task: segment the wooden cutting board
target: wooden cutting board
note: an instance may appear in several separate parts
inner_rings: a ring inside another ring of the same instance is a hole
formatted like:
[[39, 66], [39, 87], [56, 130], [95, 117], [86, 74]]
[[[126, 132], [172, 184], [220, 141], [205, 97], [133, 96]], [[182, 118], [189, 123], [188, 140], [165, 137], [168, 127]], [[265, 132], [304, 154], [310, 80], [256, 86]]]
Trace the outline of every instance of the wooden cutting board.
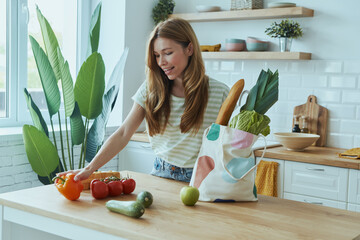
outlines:
[[[307, 116], [308, 118], [308, 125], [309, 133], [317, 134], [321, 137], [315, 142], [315, 146], [325, 146], [326, 142], [326, 134], [327, 124], [328, 112], [327, 108], [321, 106], [317, 104], [317, 100], [316, 96], [312, 95], [311, 94], [308, 98], [306, 103], [295, 107], [294, 110], [294, 114], [293, 116], [299, 115], [300, 116]], [[300, 126], [301, 129], [301, 120], [299, 120]], [[293, 119], [293, 128], [294, 126], [294, 117]]]

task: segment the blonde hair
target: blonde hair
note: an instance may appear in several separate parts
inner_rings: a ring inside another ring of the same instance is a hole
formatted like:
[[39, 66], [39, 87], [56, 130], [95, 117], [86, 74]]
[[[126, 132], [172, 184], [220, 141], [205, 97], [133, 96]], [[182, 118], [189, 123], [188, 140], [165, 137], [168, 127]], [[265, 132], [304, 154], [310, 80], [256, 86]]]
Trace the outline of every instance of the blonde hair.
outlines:
[[189, 58], [188, 66], [184, 70], [183, 84], [185, 91], [185, 109], [181, 118], [180, 127], [182, 134], [190, 131], [194, 134], [198, 132], [203, 122], [204, 115], [208, 100], [209, 79], [205, 74], [205, 69], [198, 40], [190, 24], [185, 20], [178, 18], [171, 18], [158, 24], [152, 32], [148, 41], [146, 61], [147, 61], [146, 71], [147, 77], [147, 93], [145, 103], [146, 119], [150, 136], [163, 133], [168, 123], [171, 109], [170, 97], [173, 81], [169, 80], [157, 63], [154, 53], [154, 41], [159, 37], [173, 40], [185, 48], [191, 43], [193, 47], [193, 53]]

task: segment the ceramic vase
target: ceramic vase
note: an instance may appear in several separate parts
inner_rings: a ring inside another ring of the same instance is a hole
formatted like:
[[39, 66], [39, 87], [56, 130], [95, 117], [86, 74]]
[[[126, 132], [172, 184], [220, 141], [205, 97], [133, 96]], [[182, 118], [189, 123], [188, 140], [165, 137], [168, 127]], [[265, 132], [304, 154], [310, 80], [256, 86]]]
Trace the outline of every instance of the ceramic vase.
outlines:
[[279, 40], [279, 44], [280, 52], [286, 52], [290, 51], [292, 42], [292, 38], [280, 37]]

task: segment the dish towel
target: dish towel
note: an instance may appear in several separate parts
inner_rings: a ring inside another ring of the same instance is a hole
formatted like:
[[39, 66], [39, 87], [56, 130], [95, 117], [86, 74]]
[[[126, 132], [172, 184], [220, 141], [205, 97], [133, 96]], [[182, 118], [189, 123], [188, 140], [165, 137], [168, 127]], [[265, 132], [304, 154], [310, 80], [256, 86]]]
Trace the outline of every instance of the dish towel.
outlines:
[[255, 182], [255, 186], [256, 184], [258, 194], [270, 196], [277, 197], [277, 176], [278, 164], [277, 162], [269, 161], [260, 161], [260, 162], [257, 167], [257, 172]]

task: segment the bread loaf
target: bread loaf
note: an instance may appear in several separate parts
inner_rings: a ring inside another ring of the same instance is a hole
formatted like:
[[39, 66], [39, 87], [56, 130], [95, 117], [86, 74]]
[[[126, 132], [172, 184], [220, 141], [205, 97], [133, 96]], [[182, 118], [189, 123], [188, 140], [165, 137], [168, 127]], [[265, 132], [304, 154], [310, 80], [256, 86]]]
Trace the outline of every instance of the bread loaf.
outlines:
[[234, 111], [237, 102], [244, 87], [244, 79], [240, 79], [233, 85], [227, 97], [223, 103], [218, 114], [217, 118], [215, 123], [221, 125], [227, 126], [233, 111]]
[[81, 181], [83, 185], [83, 190], [87, 190], [90, 189], [90, 184], [93, 179], [105, 179], [107, 177], [114, 176], [118, 178], [120, 178], [120, 172], [114, 171], [97, 171], [93, 173], [92, 173], [88, 179]]

